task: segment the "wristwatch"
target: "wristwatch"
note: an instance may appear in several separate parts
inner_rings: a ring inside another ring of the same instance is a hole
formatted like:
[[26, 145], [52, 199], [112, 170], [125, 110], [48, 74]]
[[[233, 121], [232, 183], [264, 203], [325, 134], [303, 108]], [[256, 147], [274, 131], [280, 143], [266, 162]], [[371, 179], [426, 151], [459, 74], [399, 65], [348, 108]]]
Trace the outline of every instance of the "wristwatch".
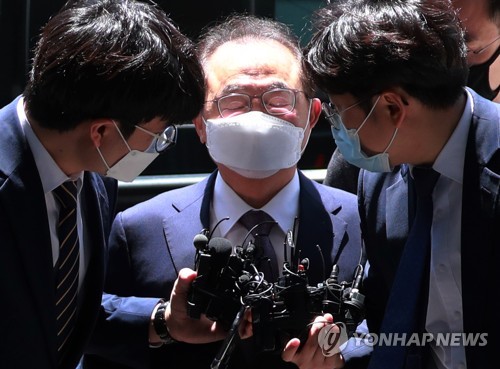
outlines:
[[165, 312], [170, 303], [169, 301], [164, 301], [162, 300], [159, 305], [156, 311], [154, 316], [153, 323], [154, 329], [156, 333], [161, 339], [163, 344], [169, 344], [173, 343], [177, 341], [170, 336], [166, 323], [165, 318]]

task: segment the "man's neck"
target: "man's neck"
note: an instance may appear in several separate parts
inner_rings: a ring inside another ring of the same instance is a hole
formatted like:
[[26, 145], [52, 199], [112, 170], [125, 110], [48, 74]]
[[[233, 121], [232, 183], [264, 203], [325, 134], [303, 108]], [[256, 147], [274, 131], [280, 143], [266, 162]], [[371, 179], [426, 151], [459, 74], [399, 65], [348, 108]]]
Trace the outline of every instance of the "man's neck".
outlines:
[[450, 138], [458, 124], [463, 113], [467, 99], [465, 92], [452, 107], [444, 109], [431, 109], [423, 107], [414, 118], [406, 123], [415, 127], [414, 131], [408, 131], [407, 139], [405, 143], [407, 146], [405, 150], [407, 156], [401, 159], [401, 163], [406, 163], [421, 166], [428, 166], [432, 165]]
[[223, 179], [239, 197], [245, 201], [246, 203], [254, 208], [260, 209], [265, 205], [280, 191], [291, 181], [296, 171], [296, 167], [283, 169], [270, 177], [259, 179], [246, 178], [236, 173], [223, 165], [219, 165], [218, 168]]
[[75, 160], [75, 158], [82, 157], [82, 153], [79, 154], [79, 149], [77, 145], [78, 139], [77, 140], [78, 130], [73, 130], [62, 132], [60, 132], [54, 129], [49, 129], [42, 127], [35, 121], [28, 116], [28, 120], [33, 131], [40, 142], [51, 156], [59, 167], [68, 177], [72, 177], [81, 173], [83, 169], [80, 164], [80, 160]]

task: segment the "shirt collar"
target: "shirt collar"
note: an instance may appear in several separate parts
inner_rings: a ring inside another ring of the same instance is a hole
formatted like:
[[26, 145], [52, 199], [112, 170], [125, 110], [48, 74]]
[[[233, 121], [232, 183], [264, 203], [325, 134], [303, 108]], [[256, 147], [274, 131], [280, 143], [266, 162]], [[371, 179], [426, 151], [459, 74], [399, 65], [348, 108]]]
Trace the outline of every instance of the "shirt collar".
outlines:
[[35, 134], [27, 118], [24, 108], [24, 99], [20, 98], [17, 105], [17, 112], [20, 123], [34, 158], [42, 184], [45, 195], [46, 194], [52, 191], [64, 182], [77, 179], [78, 192], [81, 189], [83, 177], [83, 172], [82, 172], [74, 178], [68, 177], [60, 168]]
[[465, 148], [467, 144], [468, 133], [470, 128], [474, 106], [472, 97], [469, 92], [465, 88], [466, 98], [466, 102], [464, 110], [456, 128], [433, 164], [433, 169], [438, 172], [443, 176], [447, 177], [461, 185], [463, 182], [463, 172], [465, 157]]
[[[228, 216], [229, 219], [220, 223], [218, 227], [222, 236], [224, 238], [238, 221], [242, 215], [253, 208], [240, 198], [223, 179], [219, 172], [216, 178], [214, 189], [214, 194], [212, 204], [215, 216], [215, 219], [211, 220], [211, 229], [213, 230], [218, 221]], [[293, 227], [294, 218], [298, 216], [299, 204], [300, 183], [297, 170], [291, 181], [283, 188], [264, 206], [260, 209], [266, 212], [276, 221], [283, 232], [287, 231]]]

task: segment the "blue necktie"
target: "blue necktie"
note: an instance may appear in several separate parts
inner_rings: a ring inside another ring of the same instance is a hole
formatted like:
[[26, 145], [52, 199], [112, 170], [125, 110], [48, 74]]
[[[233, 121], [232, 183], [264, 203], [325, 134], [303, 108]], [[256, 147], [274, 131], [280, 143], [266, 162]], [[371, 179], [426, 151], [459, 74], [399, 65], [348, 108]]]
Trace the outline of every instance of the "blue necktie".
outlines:
[[77, 189], [76, 182], [65, 182], [53, 191], [54, 196], [59, 205], [59, 219], [57, 228], [59, 243], [59, 256], [55, 267], [56, 281], [56, 295], [57, 339], [59, 362], [62, 360], [75, 325], [76, 317], [79, 268], [79, 244], [77, 226]]
[[252, 230], [252, 234], [257, 252], [257, 254], [261, 254], [260, 261], [259, 270], [264, 273], [265, 279], [269, 282], [274, 282], [277, 280], [279, 273], [276, 254], [269, 237], [269, 234], [272, 228], [276, 223], [266, 212], [259, 210], [250, 210], [243, 215], [240, 219], [239, 222], [249, 230]]
[[[432, 191], [440, 174], [429, 168], [421, 168], [415, 167], [412, 172], [416, 191], [416, 213], [405, 247], [403, 251], [390, 294], [380, 332], [382, 334], [392, 334], [401, 337], [405, 334], [408, 341], [412, 333], [418, 332], [418, 321], [421, 316], [422, 302], [422, 291], [427, 291], [424, 288], [425, 274], [428, 270], [431, 240], [431, 231], [433, 212]], [[407, 348], [400, 342], [396, 345], [386, 345], [376, 346], [373, 352], [369, 367], [370, 369], [381, 368], [399, 369], [405, 367]]]

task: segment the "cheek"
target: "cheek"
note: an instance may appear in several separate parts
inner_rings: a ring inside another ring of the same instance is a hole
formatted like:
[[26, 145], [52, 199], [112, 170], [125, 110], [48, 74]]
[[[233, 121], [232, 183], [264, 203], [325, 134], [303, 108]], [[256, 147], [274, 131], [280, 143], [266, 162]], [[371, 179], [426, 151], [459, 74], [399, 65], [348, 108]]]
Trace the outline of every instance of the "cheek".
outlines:
[[[127, 142], [131, 150], [145, 151], [151, 144], [153, 139], [154, 138], [150, 136], [145, 134], [140, 136], [135, 134], [131, 135], [127, 141]], [[126, 147], [125, 144], [122, 146]]]

